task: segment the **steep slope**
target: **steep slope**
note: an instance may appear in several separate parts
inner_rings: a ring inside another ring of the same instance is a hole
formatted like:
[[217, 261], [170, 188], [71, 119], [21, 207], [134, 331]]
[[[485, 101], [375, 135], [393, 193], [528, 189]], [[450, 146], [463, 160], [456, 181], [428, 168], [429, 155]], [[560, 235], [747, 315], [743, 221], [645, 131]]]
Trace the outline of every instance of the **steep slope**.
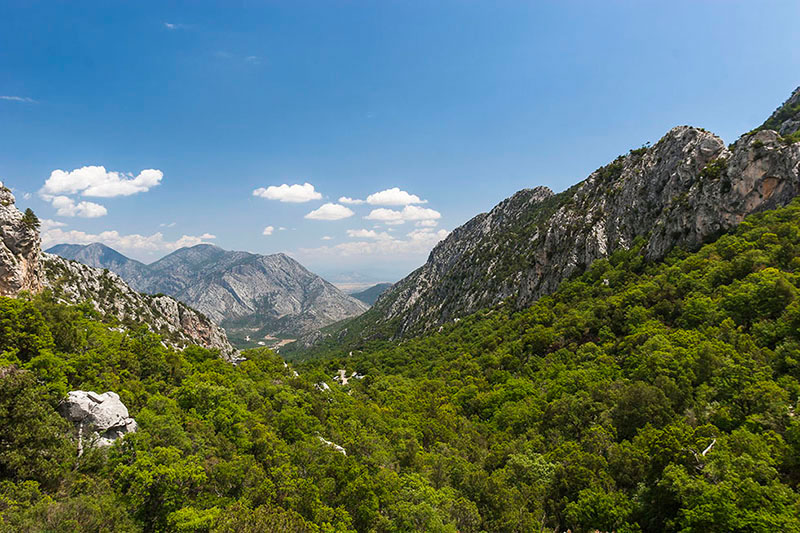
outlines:
[[235, 339], [240, 340], [249, 337], [260, 338], [277, 336], [288, 337], [308, 334], [330, 324], [362, 313], [369, 306], [345, 294], [283, 253], [265, 256], [237, 251], [227, 251], [213, 245], [201, 244], [192, 247], [180, 249], [153, 263], [132, 268], [117, 256], [128, 259], [116, 252], [97, 254], [80, 247], [59, 248], [76, 257], [87, 257], [98, 260], [98, 265], [118, 273], [133, 287], [142, 292], [153, 294], [168, 294], [208, 315], [214, 321], [224, 325]]
[[375, 303], [380, 295], [391, 287], [392, 283], [380, 283], [361, 291], [349, 295], [371, 306]]
[[[140, 277], [142, 272], [146, 267], [143, 263], [129, 258], [109, 247], [100, 243], [93, 243], [88, 245], [62, 244], [56, 245], [46, 250], [48, 253], [79, 262], [85, 265], [97, 268], [104, 268], [116, 273], [126, 280], [134, 280]], [[132, 287], [136, 288], [133, 283], [129, 283]]]
[[219, 350], [224, 359], [234, 360], [238, 354], [230, 344], [224, 331], [205, 316], [170, 297], [143, 295], [131, 288], [117, 274], [41, 252], [41, 241], [38, 229], [38, 220], [27, 217], [16, 208], [14, 195], [0, 183], [0, 228], [3, 246], [0, 250], [0, 295], [14, 297], [25, 291], [35, 294], [50, 288], [57, 299], [70, 303], [80, 303], [90, 300], [97, 311], [107, 317], [112, 317], [125, 326], [145, 324], [175, 348], [182, 348], [190, 343]]
[[409, 335], [423, 331], [514, 296], [516, 306], [523, 307], [552, 292], [561, 281], [617, 249], [628, 248], [638, 236], [646, 240], [645, 253], [648, 260], [659, 259], [675, 246], [694, 248], [738, 224], [748, 214], [785, 205], [800, 191], [800, 144], [792, 136], [800, 127], [799, 90], [764, 125], [780, 127], [781, 134], [767, 127], [754, 131], [727, 148], [720, 138], [705, 130], [686, 126], [673, 128], [655, 146], [634, 150], [594, 172], [583, 181], [558, 195], [544, 187], [522, 190], [487, 213], [477, 216], [456, 230], [434, 248], [425, 264], [385, 292], [368, 313], [338, 329], [361, 337]]
[[0, 230], [2, 237], [0, 244], [0, 295], [7, 296], [14, 296], [21, 291], [38, 292], [42, 286], [42, 282], [39, 266], [39, 260], [41, 253], [41, 247], [38, 230], [38, 219], [29, 219], [15, 207], [15, 199], [11, 191], [0, 182]]

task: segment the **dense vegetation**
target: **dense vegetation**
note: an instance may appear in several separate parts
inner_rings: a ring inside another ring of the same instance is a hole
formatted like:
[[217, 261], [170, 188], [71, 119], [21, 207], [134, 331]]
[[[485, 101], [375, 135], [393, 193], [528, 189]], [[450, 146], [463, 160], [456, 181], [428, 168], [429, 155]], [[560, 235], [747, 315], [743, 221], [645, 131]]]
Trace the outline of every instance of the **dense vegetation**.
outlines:
[[[47, 296], [0, 301], [0, 521], [12, 531], [565, 531], [800, 531], [800, 421], [796, 417], [800, 384], [800, 201], [786, 208], [750, 217], [734, 232], [692, 254], [678, 250], [658, 265], [644, 262], [638, 245], [602, 260], [529, 309], [512, 313], [510, 302], [449, 325], [441, 333], [398, 343], [373, 343], [349, 356], [335, 351], [298, 367], [299, 377], [269, 350], [251, 351], [240, 366], [227, 365], [210, 352], [193, 346], [179, 353], [167, 349], [145, 329], [118, 331], [114, 324], [103, 324], [88, 305], [67, 308]], [[59, 400], [71, 389], [118, 392], [141, 428], [109, 450], [91, 450], [78, 459], [69, 426], [54, 411]], [[366, 375], [342, 387], [331, 378], [340, 367]], [[319, 438], [344, 446], [344, 455]]]

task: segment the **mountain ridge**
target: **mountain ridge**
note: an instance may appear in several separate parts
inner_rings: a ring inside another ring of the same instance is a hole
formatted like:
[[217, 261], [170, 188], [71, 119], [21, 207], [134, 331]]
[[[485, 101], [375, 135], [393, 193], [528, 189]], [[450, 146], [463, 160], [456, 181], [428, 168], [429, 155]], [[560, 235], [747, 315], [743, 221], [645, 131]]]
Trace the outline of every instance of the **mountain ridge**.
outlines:
[[[37, 294], [49, 289], [57, 301], [76, 304], [90, 301], [94, 309], [103, 316], [117, 322], [123, 327], [137, 327], [144, 323], [152, 332], [161, 334], [166, 344], [178, 349], [194, 344], [219, 351], [221, 356], [229, 361], [237, 361], [238, 353], [229, 342], [225, 331], [204, 315], [168, 296], [160, 295], [152, 296], [142, 294], [132, 288], [113, 272], [89, 266], [54, 255], [42, 252], [38, 220], [35, 215], [25, 216], [16, 208], [14, 194], [0, 183], [0, 233], [2, 240], [0, 247], [0, 296], [18, 297], [26, 293]], [[94, 246], [87, 253], [96, 255], [98, 249]]]
[[116, 272], [138, 291], [151, 294], [167, 294], [197, 309], [225, 327], [238, 342], [251, 337], [287, 337], [309, 334], [325, 326], [359, 314], [368, 308], [366, 304], [347, 295], [284, 253], [264, 255], [241, 251], [228, 251], [212, 244], [200, 244], [179, 249], [150, 264], [104, 263], [103, 257], [125, 256], [104, 245], [111, 253], [91, 256], [79, 245], [62, 246], [59, 250], [76, 258], [89, 256], [99, 266]]
[[388, 289], [363, 316], [346, 321], [316, 338], [303, 340], [305, 345], [319, 343], [321, 338], [349, 337], [354, 343], [373, 338], [398, 338], [423, 333], [470, 313], [509, 300], [520, 309], [555, 290], [559, 283], [615, 250], [629, 248], [638, 237], [647, 240], [643, 253], [647, 260], [661, 259], [675, 245], [693, 249], [735, 226], [748, 214], [785, 205], [800, 191], [800, 139], [794, 139], [800, 129], [800, 87], [763, 125], [778, 127], [778, 131], [762, 126], [726, 147], [722, 139], [702, 128], [680, 126], [673, 128], [654, 145], [629, 151], [558, 195], [545, 187], [522, 189], [489, 211], [475, 216], [434, 247], [425, 264]]

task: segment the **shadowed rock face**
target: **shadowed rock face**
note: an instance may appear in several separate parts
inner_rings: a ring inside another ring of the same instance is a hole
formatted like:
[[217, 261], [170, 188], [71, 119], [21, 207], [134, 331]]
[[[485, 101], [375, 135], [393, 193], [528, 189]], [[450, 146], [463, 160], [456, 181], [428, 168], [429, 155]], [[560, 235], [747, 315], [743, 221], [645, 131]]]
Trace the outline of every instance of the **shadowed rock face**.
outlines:
[[544, 187], [523, 190], [461, 226], [434, 248], [425, 264], [382, 295], [371, 310], [361, 318], [365, 337], [390, 322], [395, 336], [419, 333], [515, 295], [517, 306], [524, 307], [555, 290], [561, 281], [620, 248], [628, 248], [636, 238], [644, 238], [647, 259], [660, 259], [676, 245], [694, 249], [711, 238], [734, 227], [748, 214], [785, 205], [800, 192], [800, 143], [790, 144], [784, 136], [800, 129], [800, 114], [784, 111], [800, 104], [800, 88], [773, 116], [780, 115], [781, 121], [773, 120], [783, 133], [765, 129], [744, 136], [729, 149], [720, 138], [702, 129], [685, 126], [673, 128], [654, 146], [633, 151], [591, 174], [587, 179], [558, 195]]
[[0, 243], [0, 295], [7, 296], [13, 296], [22, 291], [27, 291], [35, 293], [41, 290], [42, 284], [39, 268], [39, 260], [41, 252], [39, 236], [37, 228], [24, 221], [23, 215], [15, 206], [15, 199], [11, 191], [0, 183], [0, 232], [2, 236]]

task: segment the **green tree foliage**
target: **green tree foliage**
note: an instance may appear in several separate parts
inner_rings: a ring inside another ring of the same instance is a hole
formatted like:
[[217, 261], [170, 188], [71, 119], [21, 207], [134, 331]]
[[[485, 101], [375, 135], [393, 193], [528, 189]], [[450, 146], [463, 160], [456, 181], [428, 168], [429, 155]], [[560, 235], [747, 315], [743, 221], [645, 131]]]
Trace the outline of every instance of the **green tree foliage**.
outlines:
[[[196, 347], [173, 352], [147, 329], [102, 322], [89, 305], [63, 306], [46, 293], [29, 300], [0, 299], [0, 527], [13, 531], [176, 531], [241, 532], [426, 531], [455, 532], [508, 531], [800, 531], [800, 405], [800, 202], [746, 219], [737, 230], [693, 253], [677, 250], [663, 263], [645, 262], [640, 243], [600, 261], [527, 310], [513, 313], [501, 304], [444, 327], [440, 333], [401, 342], [368, 343], [350, 354], [335, 351], [292, 369], [268, 349], [250, 351], [237, 367], [222, 361], [215, 352]], [[108, 450], [88, 450], [78, 459], [71, 427], [55, 413], [59, 400], [70, 390], [118, 391], [140, 428]], [[342, 386], [331, 378], [340, 368], [363, 375]], [[345, 447], [340, 454], [329, 442]]]
[[27, 227], [31, 229], [39, 229], [41, 224], [39, 218], [35, 214], [31, 208], [27, 208], [23, 214], [22, 223]]

